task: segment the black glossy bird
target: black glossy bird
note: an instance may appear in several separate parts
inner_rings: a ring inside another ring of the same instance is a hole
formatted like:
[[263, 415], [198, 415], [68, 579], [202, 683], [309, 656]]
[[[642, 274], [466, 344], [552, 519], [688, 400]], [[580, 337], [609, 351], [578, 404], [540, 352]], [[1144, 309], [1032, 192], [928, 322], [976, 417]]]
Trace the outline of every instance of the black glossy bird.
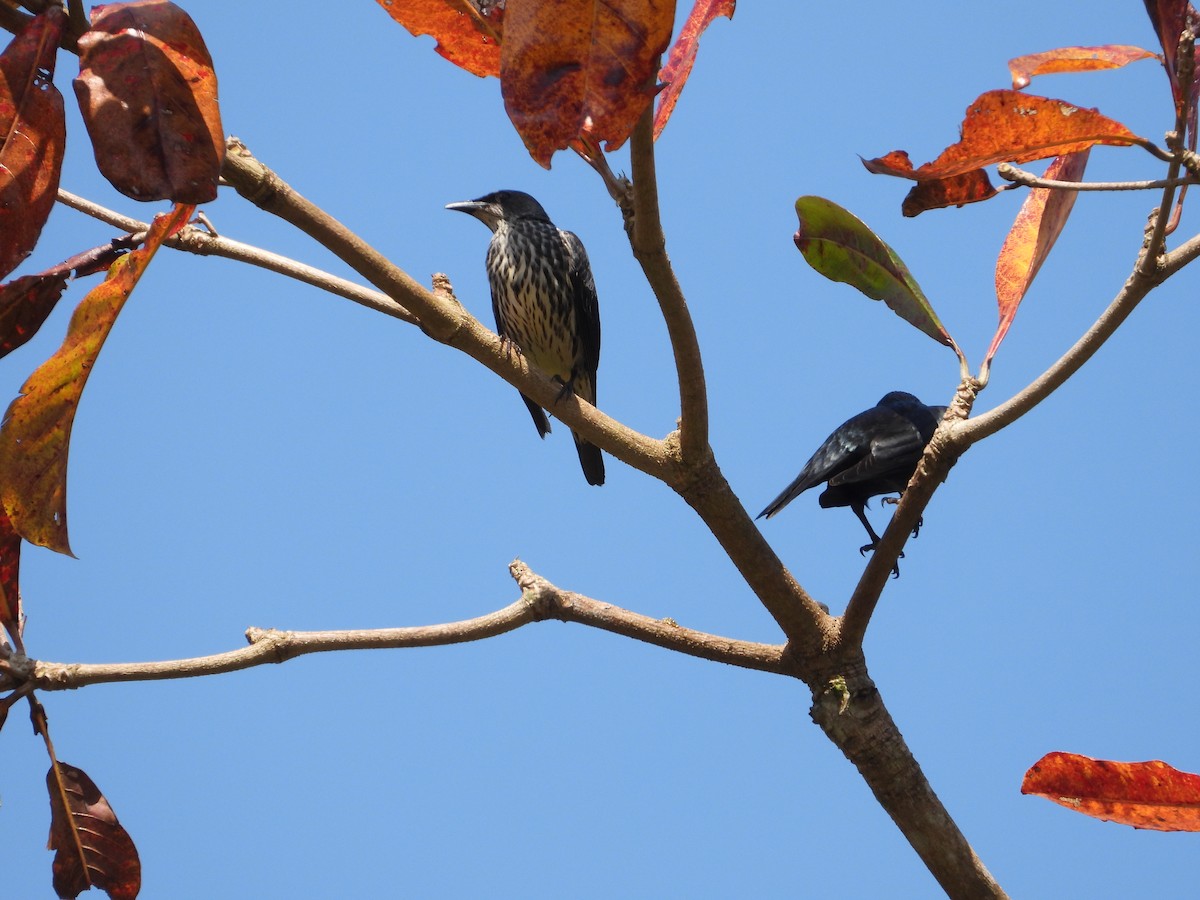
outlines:
[[[498, 334], [534, 366], [563, 384], [560, 400], [569, 390], [594, 405], [601, 336], [597, 295], [586, 251], [576, 234], [557, 228], [534, 197], [519, 191], [501, 190], [473, 200], [448, 204], [446, 208], [471, 214], [493, 231], [485, 260]], [[600, 449], [573, 433], [579, 459], [589, 485], [602, 485], [605, 479], [604, 464]], [[523, 394], [521, 395], [542, 438], [552, 430], [544, 409]]]
[[818, 499], [822, 508], [849, 506], [867, 530], [872, 542], [860, 548], [861, 553], [874, 548], [880, 540], [864, 513], [870, 497], [904, 490], [946, 409], [942, 406], [927, 406], [912, 394], [898, 391], [886, 394], [876, 406], [853, 417], [837, 428], [816, 451], [790, 485], [759, 514], [758, 518], [773, 516], [801, 493], [823, 482], [829, 483]]

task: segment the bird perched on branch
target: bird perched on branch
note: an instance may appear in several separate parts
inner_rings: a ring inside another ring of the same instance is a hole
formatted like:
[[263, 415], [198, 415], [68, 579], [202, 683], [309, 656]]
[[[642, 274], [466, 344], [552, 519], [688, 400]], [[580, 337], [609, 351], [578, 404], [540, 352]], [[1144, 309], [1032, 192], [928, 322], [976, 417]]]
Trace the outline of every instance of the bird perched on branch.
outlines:
[[[446, 208], [467, 213], [482, 221], [493, 233], [485, 259], [497, 331], [509, 347], [516, 347], [533, 366], [562, 383], [561, 400], [569, 391], [595, 405], [601, 334], [596, 290], [586, 251], [576, 234], [557, 228], [534, 197], [519, 191], [501, 190], [473, 200], [448, 204]], [[602, 451], [573, 432], [578, 456], [589, 485], [603, 485], [605, 477]], [[551, 431], [545, 410], [522, 394], [541, 438]]]
[[945, 406], [927, 406], [912, 394], [898, 391], [886, 394], [876, 406], [858, 414], [839, 426], [814, 453], [791, 484], [757, 516], [771, 518], [801, 493], [826, 481], [827, 486], [818, 499], [822, 508], [849, 506], [865, 527], [872, 541], [859, 551], [873, 550], [880, 539], [864, 513], [870, 497], [896, 492], [903, 493], [927, 445], [946, 410]]

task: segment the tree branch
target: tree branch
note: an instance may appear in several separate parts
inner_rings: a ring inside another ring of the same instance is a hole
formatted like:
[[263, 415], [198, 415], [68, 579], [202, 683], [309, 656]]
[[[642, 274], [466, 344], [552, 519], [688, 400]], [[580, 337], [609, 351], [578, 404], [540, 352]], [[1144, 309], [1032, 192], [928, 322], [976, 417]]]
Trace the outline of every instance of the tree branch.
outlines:
[[[412, 324], [420, 324], [416, 317], [383, 293], [370, 290], [347, 280], [275, 253], [218, 235], [211, 231], [189, 224], [177, 234], [166, 240], [166, 245], [180, 251], [225, 258], [253, 265], [302, 282]], [[105, 223], [124, 230], [131, 235], [143, 234], [149, 230], [150, 224], [124, 215], [61, 189], [58, 193], [58, 202]]]
[[1130, 191], [1180, 187], [1198, 182], [1192, 177], [1137, 181], [1111, 182], [1073, 182], [1042, 178], [1034, 174], [1009, 163], [1000, 163], [997, 167], [997, 172], [1000, 177], [1014, 184], [1028, 187], [1067, 190], [1080, 192], [1093, 191]]
[[464, 643], [494, 637], [535, 622], [553, 619], [586, 625], [698, 658], [776, 674], [793, 674], [780, 646], [734, 640], [684, 628], [669, 619], [654, 619], [575, 593], [561, 590], [517, 560], [510, 564], [510, 572], [522, 590], [522, 597], [508, 606], [480, 617], [436, 625], [380, 629], [299, 632], [256, 628], [246, 630], [249, 647], [208, 656], [155, 662], [93, 664], [67, 664], [32, 660], [11, 651], [0, 651], [0, 670], [4, 675], [6, 689], [30, 686], [43, 690], [69, 690], [93, 684], [164, 680], [216, 675], [285, 661], [313, 653], [355, 650], [403, 649]]
[[1014, 422], [1044, 400], [1085, 364], [1103, 345], [1132, 312], [1150, 290], [1167, 277], [1165, 272], [1145, 273], [1138, 267], [1126, 282], [1112, 302], [1085, 334], [1058, 360], [1028, 386], [997, 407], [956, 427], [956, 438], [964, 443], [964, 448], [989, 436]]
[[680, 394], [680, 454], [684, 460], [704, 460], [710, 455], [708, 406], [703, 364], [695, 329], [681, 288], [675, 275], [665, 248], [666, 243], [659, 208], [653, 135], [653, 104], [649, 104], [631, 136], [631, 164], [633, 175], [634, 217], [630, 239], [632, 250], [658, 300], [667, 328], [674, 355]]

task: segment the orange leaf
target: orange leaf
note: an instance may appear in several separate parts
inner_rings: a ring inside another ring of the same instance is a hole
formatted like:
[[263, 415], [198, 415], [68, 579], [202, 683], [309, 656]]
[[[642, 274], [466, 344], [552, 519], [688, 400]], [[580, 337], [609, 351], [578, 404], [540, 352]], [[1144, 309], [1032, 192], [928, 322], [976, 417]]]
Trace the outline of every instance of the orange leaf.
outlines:
[[65, 123], [62, 97], [52, 82], [57, 50], [66, 18], [61, 8], [52, 7], [33, 19], [0, 55], [0, 279], [12, 271], [30, 252], [35, 245], [56, 198], [65, 142]]
[[557, 0], [553, 4], [532, 0], [509, 0], [505, 8], [504, 37], [501, 49], [501, 82], [505, 108], [534, 160], [548, 169], [553, 152], [565, 148], [585, 129], [596, 141], [607, 141], [605, 149], [611, 152], [623, 143], [654, 96], [659, 61], [670, 40], [674, 10], [674, 0]]
[[13, 529], [7, 514], [0, 507], [0, 624], [8, 633], [13, 644], [19, 651], [24, 652], [21, 640], [22, 622], [22, 608], [19, 584], [20, 538]]
[[495, 0], [377, 0], [391, 17], [415, 36], [430, 35], [437, 39], [436, 52], [454, 64], [480, 77], [500, 75], [500, 44], [503, 28], [504, 4]]
[[1096, 144], [1153, 146], [1149, 142], [1131, 132], [1121, 124], [1100, 114], [1096, 110], [1077, 107], [1063, 101], [1006, 90], [983, 93], [968, 109], [961, 127], [961, 140], [943, 151], [936, 160], [914, 169], [904, 151], [893, 151], [885, 156], [863, 162], [868, 171], [923, 181], [961, 175], [998, 162], [1024, 163], [1033, 160], [1079, 152]]
[[[1031, 190], [1020, 210], [999, 254], [995, 276], [996, 291], [999, 305], [1000, 322], [985, 361], [990, 362], [1007, 332], [1030, 285], [1060, 234], [1073, 207], [1077, 191], [1036, 188]], [[1047, 180], [1076, 181], [1081, 180], [1090, 153], [1089, 149], [1055, 159], [1047, 168], [1043, 176]]]
[[225, 144], [217, 101], [217, 83], [210, 55], [196, 26], [184, 11], [167, 0], [138, 0], [99, 7], [91, 29], [80, 38], [80, 72], [74, 87], [101, 173], [124, 195], [143, 201], [168, 199], [181, 203], [203, 203], [215, 199]]
[[1046, 755], [1027, 771], [1021, 786], [1021, 793], [1038, 795], [1085, 815], [1142, 829], [1162, 831], [1200, 831], [1200, 775], [1182, 772], [1161, 761], [1129, 763], [1098, 760], [1076, 754], [1053, 752]]
[[1021, 89], [1029, 85], [1033, 77], [1046, 74], [1114, 69], [1142, 59], [1162, 58], [1157, 54], [1132, 45], [1104, 45], [1098, 46], [1060, 48], [1010, 59], [1009, 64], [1014, 89]]
[[919, 181], [909, 192], [902, 204], [902, 214], [907, 217], [913, 217], [927, 210], [952, 206], [960, 207], [965, 204], [987, 200], [998, 193], [984, 169], [976, 169], [965, 173], [944, 178]]
[[195, 207], [178, 204], [170, 214], [157, 216], [143, 247], [115, 261], [106, 280], [87, 294], [73, 314], [66, 337], [59, 350], [28, 378], [19, 395], [9, 406], [0, 430], [0, 497], [17, 533], [32, 543], [70, 554], [66, 517], [66, 475], [70, 433], [81, 394], [101, 348], [121, 308], [163, 240], [184, 225]]
[[141, 888], [141, 868], [136, 846], [117, 818], [111, 806], [95, 784], [83, 770], [56, 760], [46, 775], [52, 815], [48, 848], [56, 851], [53, 866], [53, 886], [58, 896], [73, 898], [94, 886], [106, 891], [112, 900], [135, 900]]
[[654, 137], [656, 141], [673, 111], [676, 103], [694, 65], [700, 36], [718, 15], [732, 19], [735, 8], [735, 0], [696, 0], [693, 8], [668, 56], [668, 61], [659, 74], [659, 81], [666, 84], [658, 99], [654, 125]]

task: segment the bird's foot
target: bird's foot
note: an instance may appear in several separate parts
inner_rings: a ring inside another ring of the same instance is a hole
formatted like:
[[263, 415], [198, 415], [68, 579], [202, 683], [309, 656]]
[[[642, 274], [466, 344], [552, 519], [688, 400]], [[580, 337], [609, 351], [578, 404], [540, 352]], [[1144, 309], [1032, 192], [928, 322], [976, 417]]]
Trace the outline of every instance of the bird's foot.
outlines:
[[514, 354], [519, 357], [523, 357], [523, 352], [518, 344], [509, 337], [501, 334], [500, 338], [502, 350], [507, 358], [511, 359]]
[[561, 383], [561, 388], [555, 400], [556, 403], [560, 402], [568, 396], [574, 394], [574, 387], [572, 381], [563, 381], [559, 376], [555, 376], [555, 379]]
[[[878, 542], [873, 542], [863, 545], [860, 549], [860, 554], [865, 556], [866, 552], [875, 550]], [[898, 578], [899, 576], [898, 558], [904, 558], [905, 554], [902, 550], [898, 556], [897, 561], [892, 568], [892, 578]]]
[[918, 536], [920, 530], [923, 525], [923, 517], [918, 518], [917, 522], [914, 527], [912, 533], [912, 537], [915, 538]]

